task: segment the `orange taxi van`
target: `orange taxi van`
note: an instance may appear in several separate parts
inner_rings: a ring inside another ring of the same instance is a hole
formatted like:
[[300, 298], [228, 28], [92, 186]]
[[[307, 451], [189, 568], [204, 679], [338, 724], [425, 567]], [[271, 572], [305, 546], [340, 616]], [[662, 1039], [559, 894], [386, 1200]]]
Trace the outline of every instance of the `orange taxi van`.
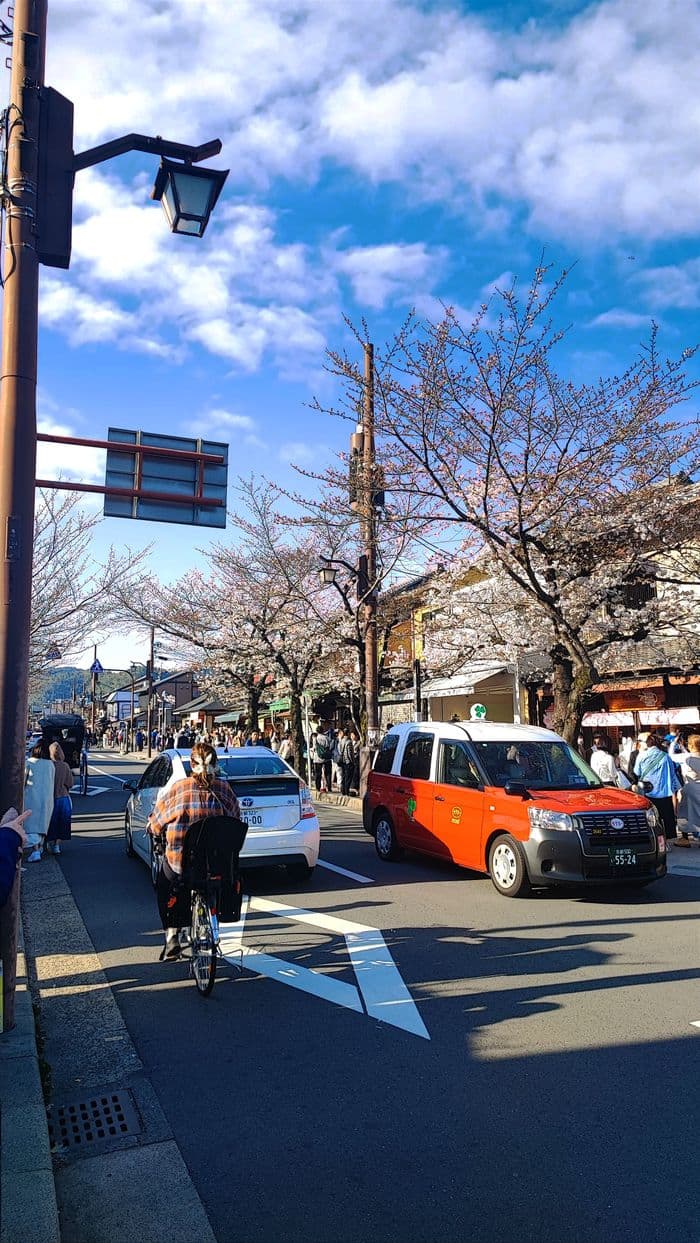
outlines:
[[666, 873], [666, 843], [657, 812], [646, 797], [603, 784], [577, 752], [555, 733], [543, 728], [480, 721], [457, 723], [410, 723], [393, 726], [381, 741], [363, 800], [363, 822], [382, 860], [396, 860], [407, 850], [450, 860], [463, 867], [489, 874], [499, 893], [512, 897], [526, 893], [531, 886], [600, 883], [648, 884]]

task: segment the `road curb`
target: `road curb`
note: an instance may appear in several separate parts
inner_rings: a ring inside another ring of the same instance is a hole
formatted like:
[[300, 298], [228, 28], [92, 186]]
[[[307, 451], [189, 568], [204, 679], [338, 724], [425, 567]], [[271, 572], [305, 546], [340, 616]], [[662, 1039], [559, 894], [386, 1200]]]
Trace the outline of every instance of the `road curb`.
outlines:
[[0, 1040], [0, 1097], [1, 1119], [0, 1177], [0, 1240], [4, 1243], [60, 1243], [60, 1228], [46, 1111], [42, 1085], [35, 1019], [28, 979], [26, 958], [22, 948], [18, 958], [15, 1010], [16, 1026], [12, 1031], [4, 1033]]
[[313, 791], [313, 798], [315, 802], [327, 805], [341, 807], [346, 807], [362, 815], [362, 799], [359, 797], [324, 792], [318, 793]]

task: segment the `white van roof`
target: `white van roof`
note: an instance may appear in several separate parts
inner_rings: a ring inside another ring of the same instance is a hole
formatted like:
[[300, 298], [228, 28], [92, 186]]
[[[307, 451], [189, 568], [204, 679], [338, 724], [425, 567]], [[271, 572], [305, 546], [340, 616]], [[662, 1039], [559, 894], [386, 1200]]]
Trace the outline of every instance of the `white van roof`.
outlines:
[[551, 730], [542, 727], [510, 723], [492, 722], [486, 720], [474, 721], [469, 720], [461, 722], [406, 722], [392, 726], [388, 732], [403, 737], [407, 732], [424, 731], [445, 739], [461, 739], [468, 738], [475, 741], [487, 741], [520, 742], [528, 740], [537, 741], [562, 741], [561, 736]]

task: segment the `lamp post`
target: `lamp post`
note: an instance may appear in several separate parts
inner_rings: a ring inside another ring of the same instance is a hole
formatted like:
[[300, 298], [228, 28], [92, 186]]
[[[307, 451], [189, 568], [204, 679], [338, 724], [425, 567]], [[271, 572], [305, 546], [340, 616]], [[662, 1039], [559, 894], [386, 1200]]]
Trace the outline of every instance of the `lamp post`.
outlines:
[[[5, 213], [2, 348], [0, 386], [0, 555], [2, 562], [0, 625], [0, 810], [22, 806], [25, 761], [24, 748], [28, 693], [28, 674], [36, 454], [36, 406], [39, 264], [68, 268], [70, 260], [73, 179], [75, 172], [126, 151], [141, 150], [194, 164], [221, 150], [219, 139], [198, 148], [133, 133], [76, 156], [73, 152], [73, 105], [44, 84], [47, 0], [14, 0], [10, 106], [5, 114], [6, 148], [2, 202]], [[0, 950], [4, 973], [4, 1031], [13, 1028], [19, 899], [19, 872], [7, 903], [0, 913]], [[164, 204], [172, 230], [201, 236], [223, 181], [221, 171], [214, 174], [219, 188], [196, 201], [178, 189], [180, 208], [172, 214], [167, 197]]]

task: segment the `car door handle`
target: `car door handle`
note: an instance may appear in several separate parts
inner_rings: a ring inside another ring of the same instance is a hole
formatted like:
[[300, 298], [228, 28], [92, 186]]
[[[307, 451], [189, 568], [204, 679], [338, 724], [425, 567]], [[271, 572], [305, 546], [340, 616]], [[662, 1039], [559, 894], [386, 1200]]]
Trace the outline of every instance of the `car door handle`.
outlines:
[[439, 796], [435, 796], [435, 802], [445, 802], [445, 798], [442, 796], [437, 795]]
[[399, 787], [397, 787], [396, 793], [404, 795], [409, 793], [409, 790], [405, 788]]

